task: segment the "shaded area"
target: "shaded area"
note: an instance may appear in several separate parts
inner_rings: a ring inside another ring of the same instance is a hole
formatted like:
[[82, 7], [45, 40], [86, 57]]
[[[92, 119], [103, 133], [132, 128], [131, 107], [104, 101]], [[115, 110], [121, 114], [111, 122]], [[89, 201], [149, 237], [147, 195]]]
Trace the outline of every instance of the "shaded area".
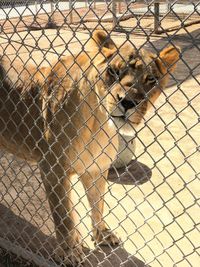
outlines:
[[[27, 261], [33, 266], [44, 266], [53, 267], [58, 265], [53, 261], [51, 261], [56, 244], [56, 239], [52, 236], [47, 236], [37, 228], [24, 219], [23, 219], [16, 215], [2, 204], [0, 204], [0, 212], [1, 216], [0, 221], [0, 252], [1, 260], [0, 264], [4, 265], [10, 262], [10, 263], [14, 262], [16, 266], [23, 266], [27, 265]], [[125, 267], [146, 267], [145, 263], [133, 256], [129, 254], [126, 250], [121, 247], [116, 247], [100, 246], [93, 250], [85, 249], [85, 256], [86, 260], [82, 266], [85, 267], [96, 267], [97, 265], [103, 267], [109, 267], [113, 266], [118, 267], [124, 266]]]
[[132, 160], [128, 165], [123, 167], [119, 168], [114, 167], [110, 168], [108, 175], [108, 181], [120, 184], [129, 185], [139, 185], [144, 183], [150, 180], [151, 176], [152, 176], [152, 172], [150, 168], [144, 164], [136, 160]]

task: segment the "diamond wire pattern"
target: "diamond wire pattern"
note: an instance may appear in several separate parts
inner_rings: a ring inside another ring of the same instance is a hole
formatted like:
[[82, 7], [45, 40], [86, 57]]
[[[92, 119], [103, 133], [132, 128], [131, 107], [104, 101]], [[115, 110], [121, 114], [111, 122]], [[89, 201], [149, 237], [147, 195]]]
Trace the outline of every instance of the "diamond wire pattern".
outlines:
[[[142, 127], [135, 132], [138, 144], [144, 149], [134, 155], [135, 159], [149, 158], [153, 169], [157, 176], [162, 178], [158, 182], [153, 179], [148, 182], [148, 186], [151, 190], [141, 187], [129, 187], [121, 185], [122, 196], [116, 194], [115, 184], [108, 184], [108, 192], [101, 196], [109, 200], [108, 193], [116, 203], [105, 202], [106, 207], [104, 218], [109, 222], [112, 217], [114, 221], [113, 230], [119, 230], [123, 233], [122, 242], [128, 250], [128, 242], [131, 248], [135, 249], [128, 252], [138, 256], [144, 261], [153, 266], [191, 266], [199, 266], [197, 257], [199, 245], [193, 238], [199, 238], [199, 221], [194, 215], [192, 209], [199, 211], [199, 196], [195, 194], [194, 188], [190, 189], [194, 182], [198, 187], [199, 171], [191, 160], [199, 154], [199, 144], [196, 137], [192, 137], [199, 121], [199, 111], [193, 106], [192, 101], [198, 99], [200, 93], [190, 96], [182, 89], [187, 79], [194, 79], [199, 86], [199, 78], [194, 73], [198, 72], [199, 63], [193, 68], [184, 57], [188, 47], [182, 49], [181, 62], [188, 69], [187, 76], [181, 79], [177, 79], [175, 74], [170, 73], [171, 79], [176, 85], [175, 91], [164, 91], [165, 101], [159, 106], [152, 104], [153, 113], [146, 118]], [[52, 220], [49, 213], [45, 218], [41, 215], [40, 208], [31, 201], [34, 195], [42, 208], [46, 203], [45, 198], [37, 194], [42, 186], [34, 167], [21, 164], [16, 172], [16, 166], [12, 167], [13, 158], [6, 154], [2, 154], [2, 160], [6, 162], [2, 166], [4, 173], [2, 184], [3, 188], [2, 203], [22, 217], [37, 226], [35, 237], [39, 243], [36, 253], [46, 260], [40, 250], [45, 250], [48, 259], [54, 261], [50, 253], [37, 235], [41, 229], [46, 229], [48, 236], [53, 238], [55, 233], [48, 224], [48, 220]], [[64, 22], [52, 41], [44, 30], [37, 40], [29, 30], [25, 36], [32, 37], [38, 50], [40, 50], [39, 42], [45, 36], [49, 43], [49, 49], [41, 50], [46, 56], [49, 52], [57, 54], [59, 58], [66, 53], [71, 55], [76, 63], [79, 53], [74, 56], [74, 51], [67, 46], [74, 38], [84, 51], [87, 40], [84, 45], [76, 35], [74, 27], [68, 24], [69, 11], [67, 15], [59, 9], [59, 0], [55, 4], [54, 20], [56, 24], [56, 11], [60, 12]], [[153, 15], [152, 7], [155, 1], [151, 1], [147, 6], [148, 10], [137, 18], [132, 7], [132, 3], [127, 3], [126, 9], [137, 19], [137, 26], [131, 30], [131, 34], [138, 28], [147, 40], [140, 48], [147, 45], [151, 46], [158, 54], [158, 47], [150, 39], [154, 34], [141, 26], [142, 20], [146, 18], [148, 12]], [[198, 44], [187, 28], [183, 26], [194, 12], [190, 13], [187, 17], [181, 18], [175, 8], [178, 2], [174, 0], [169, 10], [162, 17], [160, 21], [160, 28], [164, 30], [162, 23], [171, 14], [178, 19], [188, 38], [191, 38], [191, 47], [199, 50]], [[80, 221], [75, 226], [83, 225], [88, 232], [82, 236], [86, 246], [88, 239], [92, 236], [92, 232], [88, 226], [87, 219], [90, 210], [85, 202], [85, 195], [75, 191], [79, 201], [71, 208], [74, 209], [81, 204], [87, 212], [83, 215], [77, 211]], [[3, 32], [8, 40], [8, 45], [4, 48], [5, 56], [8, 47], [13, 45], [16, 55], [11, 62], [11, 67], [16, 58], [28, 64], [29, 58], [25, 61], [12, 43], [15, 33], [20, 39], [22, 48], [24, 44], [24, 37], [17, 33], [17, 25], [12, 24], [11, 15], [12, 9], [7, 15], [7, 21], [10, 21], [14, 31], [10, 36]], [[24, 248], [28, 249], [31, 242], [26, 235], [26, 227], [20, 232], [14, 223], [14, 230], [17, 234], [18, 238], [12, 233], [4, 233], [2, 237], [9, 241], [9, 235], [15, 245], [20, 247], [21, 243], [17, 239], [22, 241]], [[62, 53], [58, 53], [54, 45], [58, 36], [65, 44], [65, 40], [61, 34], [62, 26], [67, 27], [74, 33]], [[102, 15], [97, 14], [90, 3], [86, 13], [81, 17], [75, 7], [72, 11], [83, 21], [91, 11], [95, 17], [101, 21], [108, 12], [112, 13], [111, 3], [104, 3], [108, 9]], [[37, 187], [32, 189], [32, 197], [25, 191], [26, 202], [21, 194], [33, 178], [38, 181]], [[167, 105], [173, 112], [172, 118], [167, 122], [160, 116]], [[166, 40], [164, 45], [174, 45], [174, 39], [178, 33], [179, 29], [169, 35], [165, 32]], [[179, 90], [179, 98], [184, 96], [186, 105], [176, 109], [174, 98]], [[190, 107], [195, 116], [188, 126], [184, 117], [184, 112]], [[192, 177], [188, 180], [183, 179], [181, 168], [192, 168]], [[177, 137], [171, 129], [177, 122], [183, 130], [184, 134]], [[190, 153], [186, 153], [182, 143], [186, 137], [193, 145]], [[174, 142], [167, 148], [162, 141], [162, 135], [166, 135]], [[153, 123], [157, 116], [161, 124], [161, 129], [155, 133]], [[149, 132], [153, 137], [152, 141], [145, 143], [143, 131]], [[95, 256], [99, 266], [104, 262], [108, 262], [109, 266], [113, 266], [109, 261], [109, 255], [102, 260]], [[155, 157], [152, 151], [152, 145], [163, 152], [160, 157]], [[171, 155], [174, 151], [181, 155], [182, 159], [178, 164]], [[123, 267], [127, 260], [122, 261], [117, 253], [117, 249], [110, 247]], [[42, 0], [39, 9], [44, 11], [51, 21], [50, 15], [46, 11]], [[28, 11], [36, 18], [33, 11], [29, 7], [28, 2], [24, 2]], [[173, 175], [180, 185], [177, 189], [172, 182]], [[33, 79], [34, 74], [29, 72], [30, 83], [38, 84]], [[167, 164], [173, 168], [169, 171], [163, 170], [163, 164]], [[101, 27], [106, 31], [106, 27], [99, 22], [93, 29]], [[198, 14], [199, 3], [194, 3], [194, 11]], [[22, 174], [27, 182], [23, 183], [17, 177]], [[19, 13], [20, 22], [26, 23], [24, 16]], [[72, 184], [72, 188], [80, 187], [78, 180]], [[7, 221], [0, 219], [0, 223], [6, 228]], [[183, 226], [182, 220], [188, 221], [188, 227]], [[75, 28], [77, 32], [82, 26], [80, 22]], [[23, 214], [23, 209], [27, 209], [27, 219]], [[52, 92], [51, 98], [56, 98], [56, 92]], [[184, 201], [183, 191], [189, 202]], [[35, 212], [29, 211], [30, 203]], [[127, 207], [127, 203], [132, 203], [134, 207]], [[18, 187], [15, 189], [15, 179], [17, 179]], [[150, 200], [154, 198], [158, 199], [158, 203]], [[11, 187], [16, 193], [9, 193]], [[165, 213], [169, 218], [163, 217], [163, 209]], [[32, 55], [35, 48], [30, 46]], [[81, 154], [75, 152], [80, 160]], [[135, 200], [134, 195], [139, 196], [138, 200]], [[176, 207], [180, 207], [181, 211], [176, 211]], [[130, 43], [135, 46], [134, 42], [129, 39]], [[31, 56], [31, 60], [36, 63], [35, 59]], [[17, 6], [12, 7], [18, 12]], [[26, 168], [31, 170], [28, 175]], [[37, 67], [42, 67], [42, 61]], [[56, 185], [51, 190], [56, 191]], [[52, 252], [54, 247], [50, 244]], [[89, 28], [84, 23], [85, 29]], [[51, 61], [45, 60], [51, 65]], [[100, 74], [99, 80], [103, 80]], [[50, 166], [52, 172], [54, 166]], [[44, 196], [44, 188], [41, 192]], [[134, 262], [132, 266], [138, 266]], [[91, 87], [96, 85], [91, 83]], [[196, 261], [192, 261], [193, 256]], [[99, 147], [102, 143], [98, 142]], [[170, 195], [165, 196], [166, 192]], [[80, 71], [83, 71], [80, 65]], [[83, 119], [82, 114], [79, 115]]]

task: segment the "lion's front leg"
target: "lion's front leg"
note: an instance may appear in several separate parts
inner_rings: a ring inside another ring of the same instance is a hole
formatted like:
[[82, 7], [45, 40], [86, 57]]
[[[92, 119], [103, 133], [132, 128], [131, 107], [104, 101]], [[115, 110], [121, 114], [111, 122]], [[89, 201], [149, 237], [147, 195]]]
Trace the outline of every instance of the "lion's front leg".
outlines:
[[106, 227], [106, 224], [103, 218], [104, 201], [105, 189], [106, 191], [107, 176], [108, 172], [107, 171], [103, 173], [85, 173], [85, 174], [81, 176], [81, 180], [84, 186], [90, 206], [91, 206], [91, 215], [93, 230], [93, 240], [95, 244], [106, 245], [114, 245], [119, 244], [120, 240], [119, 239], [115, 234], [111, 232], [111, 230]]
[[55, 251], [55, 259], [66, 264], [70, 264], [74, 265], [82, 261], [83, 257], [82, 245], [77, 231], [75, 228], [73, 204], [71, 198], [71, 183], [69, 177], [66, 176], [64, 165], [60, 162], [56, 162], [49, 157], [48, 156], [48, 160], [44, 158], [40, 163], [41, 174], [46, 191], [47, 196], [52, 214], [54, 220], [56, 235], [58, 243], [58, 246]]

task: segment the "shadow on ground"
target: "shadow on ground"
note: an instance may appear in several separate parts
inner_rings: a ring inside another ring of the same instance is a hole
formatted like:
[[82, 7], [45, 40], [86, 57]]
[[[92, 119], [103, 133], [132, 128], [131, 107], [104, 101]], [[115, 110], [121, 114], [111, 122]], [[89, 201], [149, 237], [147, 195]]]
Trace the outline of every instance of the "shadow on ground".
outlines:
[[[21, 267], [31, 259], [31, 266], [46, 266], [50, 267], [57, 266], [56, 263], [50, 260], [51, 256], [56, 245], [56, 239], [52, 236], [47, 236], [36, 227], [27, 221], [14, 214], [11, 210], [4, 206], [5, 205], [0, 204], [1, 217], [0, 220], [0, 250], [1, 256], [0, 267], [7, 266], [6, 261], [8, 262], [8, 260], [3, 260], [9, 255], [6, 251], [12, 252], [9, 256], [9, 261], [11, 262], [15, 262], [15, 266], [21, 266]], [[147, 266], [144, 262], [133, 256], [129, 254], [126, 250], [121, 247], [116, 247], [99, 246], [95, 250], [91, 251], [89, 249], [85, 249], [86, 260], [82, 266], [85, 267], [96, 267], [97, 265], [100, 267], [113, 267], [111, 266], [120, 267], [134, 267], [143, 267]]]

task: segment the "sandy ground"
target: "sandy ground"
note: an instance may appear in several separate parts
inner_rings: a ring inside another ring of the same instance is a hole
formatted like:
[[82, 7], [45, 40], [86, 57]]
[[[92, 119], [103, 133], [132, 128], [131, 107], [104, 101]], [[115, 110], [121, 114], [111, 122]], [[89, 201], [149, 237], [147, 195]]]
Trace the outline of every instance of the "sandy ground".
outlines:
[[[156, 36], [149, 30], [153, 23], [149, 17], [140, 22], [147, 35], [136, 29], [134, 34], [129, 35], [130, 39], [138, 48], [144, 45], [151, 50], [160, 49], [170, 42], [181, 47], [182, 51], [182, 57], [175, 73], [171, 78], [169, 86], [147, 115], [144, 122], [137, 131], [135, 157], [152, 169], [153, 175], [150, 181], [140, 186], [126, 186], [109, 183], [106, 195], [105, 219], [109, 226], [121, 236], [125, 250], [153, 267], [190, 267], [200, 267], [199, 249], [200, 239], [199, 227], [200, 219], [199, 205], [200, 189], [199, 183], [200, 173], [200, 166], [198, 161], [200, 156], [199, 142], [200, 130], [199, 118], [200, 102], [200, 66], [200, 52], [199, 25], [171, 33], [168, 39], [166, 35]], [[0, 243], [4, 242], [4, 246], [11, 245], [6, 241], [10, 240], [14, 246], [21, 247], [34, 251], [38, 255], [47, 257], [53, 250], [54, 238], [53, 225], [37, 166], [28, 164], [1, 151], [0, 170], [1, 177], [0, 186], [1, 190], [0, 223]], [[70, 30], [64, 29], [58, 30], [50, 30], [0, 35], [0, 50], [11, 58], [19, 57], [25, 62], [47, 65], [60, 55], [66, 54], [70, 51], [77, 52], [88, 39], [88, 31], [77, 28], [75, 38]], [[74, 200], [78, 213], [78, 223], [85, 245], [92, 249], [90, 221], [88, 214], [89, 208], [83, 188], [79, 181], [74, 180]], [[126, 34], [113, 32], [112, 36], [116, 43], [121, 44], [126, 40]], [[135, 25], [135, 19], [121, 23], [122, 26], [131, 27]], [[166, 21], [165, 26], [171, 26], [170, 22]], [[88, 23], [91, 28], [95, 24]], [[110, 26], [105, 23], [105, 27]], [[121, 262], [125, 262], [124, 258]]]

